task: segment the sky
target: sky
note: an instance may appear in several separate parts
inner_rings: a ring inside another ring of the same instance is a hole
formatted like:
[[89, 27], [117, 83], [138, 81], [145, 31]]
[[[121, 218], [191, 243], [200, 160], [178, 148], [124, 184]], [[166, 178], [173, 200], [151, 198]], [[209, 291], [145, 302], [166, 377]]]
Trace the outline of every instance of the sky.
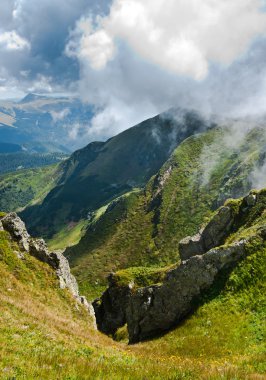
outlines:
[[147, 118], [174, 106], [198, 109], [207, 114], [215, 113], [232, 116], [265, 113], [266, 93], [266, 0], [112, 0], [1, 0], [0, 19], [0, 98], [20, 97], [29, 92], [55, 94], [61, 93], [74, 95], [94, 106], [95, 114], [89, 126], [91, 135], [95, 138], [111, 136]]

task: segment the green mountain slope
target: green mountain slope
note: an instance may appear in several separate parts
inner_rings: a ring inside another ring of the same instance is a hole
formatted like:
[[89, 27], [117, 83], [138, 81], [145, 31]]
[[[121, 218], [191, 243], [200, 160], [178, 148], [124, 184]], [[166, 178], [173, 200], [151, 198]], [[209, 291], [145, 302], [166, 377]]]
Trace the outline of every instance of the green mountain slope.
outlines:
[[21, 213], [32, 233], [50, 237], [63, 228], [68, 222], [77, 222], [81, 219], [87, 218], [88, 214], [120, 195], [129, 191], [134, 187], [143, 186], [150, 177], [157, 172], [176, 146], [187, 137], [209, 126], [197, 113], [178, 110], [174, 110], [146, 121], [135, 127], [129, 129], [104, 143], [98, 142], [92, 143], [83, 149], [76, 152], [65, 162], [61, 166], [63, 173], [59, 184], [49, 193], [40, 206], [27, 209]]
[[230, 144], [226, 143], [229, 131], [223, 128], [218, 128], [190, 137], [178, 147], [156, 176], [152, 178], [144, 190], [127, 197], [122, 197], [111, 204], [100, 218], [91, 222], [86, 233], [77, 246], [67, 249], [66, 254], [83, 291], [89, 295], [94, 296], [97, 292], [98, 285], [105, 285], [108, 273], [120, 269], [136, 266], [162, 266], [177, 262], [179, 258], [178, 249], [178, 243], [183, 237], [196, 233], [200, 225], [210, 217], [213, 211], [223, 203], [226, 198], [243, 196], [253, 187], [251, 175], [257, 165], [263, 165], [265, 147], [266, 143], [264, 129], [258, 127], [245, 134], [238, 144]]
[[61, 173], [60, 167], [56, 164], [54, 165], [41, 167], [41, 168], [22, 170], [12, 173], [5, 174], [0, 176], [0, 209], [7, 212], [10, 211], [19, 211], [28, 206], [33, 204], [40, 203], [54, 186], [56, 185]]
[[[1, 288], [0, 301], [0, 379], [15, 378], [19, 380], [26, 379], [109, 379], [113, 380], [154, 379], [218, 380], [227, 379], [263, 379], [265, 374], [265, 349], [263, 336], [265, 327], [262, 320], [265, 316], [265, 246], [259, 244], [253, 246], [253, 254], [237, 266], [225, 283], [221, 281], [223, 292], [220, 285], [204, 297], [195, 314], [163, 337], [129, 347], [123, 341], [116, 342], [93, 330], [90, 318], [83, 307], [78, 307], [72, 296], [65, 290], [59, 289], [58, 281], [52, 268], [29, 255], [25, 255], [24, 259], [19, 258], [21, 250], [7, 231], [0, 231], [0, 284]], [[246, 223], [233, 239], [240, 238], [247, 228]], [[122, 329], [117, 335], [117, 339], [123, 340], [124, 335]], [[256, 225], [261, 224], [263, 219], [258, 218]], [[255, 227], [253, 218], [249, 228]]]

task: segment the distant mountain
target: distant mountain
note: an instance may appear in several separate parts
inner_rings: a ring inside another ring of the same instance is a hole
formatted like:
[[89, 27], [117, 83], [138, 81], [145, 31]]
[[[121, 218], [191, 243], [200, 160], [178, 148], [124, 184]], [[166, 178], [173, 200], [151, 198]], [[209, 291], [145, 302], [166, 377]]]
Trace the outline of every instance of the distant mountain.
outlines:
[[40, 100], [45, 100], [49, 99], [48, 97], [40, 95], [37, 95], [33, 93], [28, 93], [30, 94], [27, 94], [24, 98], [19, 101], [19, 104], [24, 104], [34, 102]]
[[8, 143], [15, 144], [23, 146], [27, 145], [28, 152], [38, 152], [42, 149], [42, 152], [66, 152], [73, 151], [83, 146], [88, 139], [87, 135], [89, 123], [93, 115], [93, 111], [91, 106], [84, 104], [77, 98], [65, 97], [52, 97], [34, 94], [27, 94], [21, 101], [0, 101], [0, 143]]
[[134, 188], [143, 186], [160, 168], [169, 157], [176, 146], [189, 136], [210, 127], [209, 123], [204, 120], [198, 113], [181, 110], [173, 110], [148, 120], [136, 126], [127, 130], [106, 142], [95, 142], [82, 149], [77, 151], [67, 160], [61, 164], [62, 176], [57, 186], [47, 195], [42, 204], [25, 210], [23, 216], [29, 228], [34, 234], [51, 236], [69, 223], [85, 219], [95, 210], [120, 195], [129, 191]]

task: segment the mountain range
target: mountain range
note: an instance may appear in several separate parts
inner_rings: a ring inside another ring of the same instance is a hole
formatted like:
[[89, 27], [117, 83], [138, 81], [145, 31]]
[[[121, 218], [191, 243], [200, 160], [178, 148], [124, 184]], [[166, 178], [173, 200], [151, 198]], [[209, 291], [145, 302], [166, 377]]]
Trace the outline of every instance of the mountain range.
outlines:
[[[0, 371], [7, 377], [41, 378], [176, 379], [242, 379], [263, 378], [265, 371], [264, 343], [265, 325], [265, 284], [266, 194], [265, 190], [266, 144], [265, 121], [261, 119], [235, 119], [202, 116], [198, 112], [176, 108], [141, 123], [104, 142], [93, 142], [58, 163], [51, 165], [4, 174], [0, 178], [0, 215], [1, 338], [4, 359], [0, 363]], [[45, 101], [32, 95], [24, 99], [22, 104]], [[34, 238], [30, 236], [20, 217], [24, 220]], [[37, 237], [46, 237], [49, 249], [44, 241]], [[95, 324], [102, 334], [95, 330]]]
[[18, 145], [19, 149], [31, 153], [63, 152], [64, 153], [72, 151], [82, 146], [88, 130], [88, 125], [93, 115], [92, 107], [82, 103], [79, 99], [72, 97], [54, 97], [32, 94], [30, 93], [22, 99], [18, 101], [0, 101], [0, 144], [7, 144], [5, 152], [2, 145], [1, 153], [7, 153], [10, 149], [10, 144]]

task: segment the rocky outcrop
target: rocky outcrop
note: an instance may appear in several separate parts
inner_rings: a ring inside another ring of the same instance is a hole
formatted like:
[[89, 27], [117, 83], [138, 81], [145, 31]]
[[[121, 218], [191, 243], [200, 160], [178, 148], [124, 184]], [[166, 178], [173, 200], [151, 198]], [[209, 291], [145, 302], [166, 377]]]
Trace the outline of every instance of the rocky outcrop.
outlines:
[[179, 252], [181, 260], [186, 260], [191, 257], [196, 255], [200, 255], [215, 247], [222, 245], [228, 236], [232, 231], [235, 223], [241, 210], [248, 211], [246, 210], [254, 206], [255, 206], [257, 198], [255, 194], [251, 193], [246, 197], [242, 201], [238, 206], [238, 212], [235, 211], [237, 206], [233, 203], [226, 206], [221, 207], [206, 226], [199, 233], [192, 237], [187, 237], [179, 242]]
[[18, 217], [16, 213], [10, 213], [0, 219], [0, 226], [11, 235], [11, 236], [18, 244], [20, 251], [18, 257], [22, 259], [26, 254], [30, 254], [39, 260], [49, 265], [54, 269], [59, 281], [59, 287], [62, 289], [68, 289], [77, 300], [84, 305], [92, 317], [94, 318], [94, 312], [92, 307], [84, 296], [80, 296], [77, 282], [75, 278], [71, 273], [68, 261], [61, 251], [56, 251], [50, 252], [44, 240], [42, 239], [33, 239], [27, 232], [24, 222]]
[[109, 286], [100, 299], [96, 299], [93, 303], [98, 329], [104, 333], [108, 335], [113, 335], [119, 327], [123, 326], [126, 322], [126, 310], [128, 303], [131, 291], [130, 285], [121, 287], [117, 286], [113, 279], [113, 275], [111, 273], [108, 278]]
[[29, 250], [29, 246], [30, 236], [27, 231], [24, 222], [18, 217], [16, 213], [9, 213], [1, 219], [2, 225], [4, 229], [5, 230], [10, 233], [11, 236], [15, 239], [19, 246], [21, 250], [28, 252]]
[[246, 197], [237, 201], [228, 201], [225, 206], [220, 208], [207, 225], [197, 235], [187, 238], [180, 242], [181, 263], [167, 272], [162, 283], [142, 288], [133, 288], [129, 285], [121, 287], [114, 280], [115, 276], [109, 277], [109, 288], [103, 293], [102, 297], [93, 304], [95, 309], [98, 328], [108, 334], [114, 334], [118, 328], [127, 324], [130, 343], [135, 343], [152, 337], [170, 329], [184, 319], [188, 314], [192, 312], [195, 306], [205, 292], [214, 285], [217, 278], [224, 270], [228, 273], [248, 254], [252, 253], [249, 248], [254, 237], [263, 244], [266, 240], [266, 225], [257, 226], [253, 231], [253, 235], [248, 238], [233, 242], [228, 245], [223, 245], [226, 239], [243, 226], [247, 229], [260, 218], [265, 211], [266, 190], [259, 193], [252, 192]]
[[197, 298], [213, 284], [218, 273], [225, 268], [232, 267], [238, 263], [240, 259], [245, 258], [245, 241], [241, 241], [231, 246], [214, 249], [202, 255], [195, 256], [181, 263], [181, 265], [174, 269], [169, 271], [163, 284], [139, 289], [131, 294], [128, 305], [126, 315], [130, 343], [135, 343], [151, 337], [169, 329], [176, 324], [184, 319], [193, 309], [194, 303]]

